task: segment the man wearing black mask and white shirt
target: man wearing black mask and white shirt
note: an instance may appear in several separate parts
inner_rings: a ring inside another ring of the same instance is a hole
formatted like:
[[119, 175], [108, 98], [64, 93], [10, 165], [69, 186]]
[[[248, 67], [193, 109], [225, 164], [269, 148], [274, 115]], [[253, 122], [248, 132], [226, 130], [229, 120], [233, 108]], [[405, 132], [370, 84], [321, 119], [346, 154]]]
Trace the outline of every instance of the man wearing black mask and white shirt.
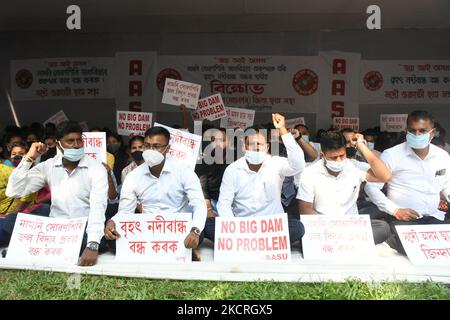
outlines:
[[34, 143], [19, 165], [13, 172], [10, 177], [6, 192], [8, 196], [17, 198], [39, 190], [47, 184], [50, 188], [51, 194], [51, 206], [50, 217], [61, 218], [69, 218], [88, 217], [88, 223], [82, 246], [82, 253], [78, 263], [82, 266], [91, 266], [96, 264], [97, 260], [100, 241], [103, 235], [108, 187], [107, 170], [97, 161], [84, 155], [82, 135], [82, 130], [78, 123], [70, 121], [62, 124], [57, 133], [58, 147], [62, 154], [41, 163], [30, 169], [36, 158], [43, 154], [47, 151], [47, 146], [42, 143]]
[[[338, 132], [327, 132], [322, 135], [321, 140], [322, 159], [307, 168], [302, 172], [297, 196], [299, 200], [299, 214], [320, 214], [341, 216], [358, 214], [357, 203], [361, 182], [365, 181], [384, 182], [390, 179], [391, 173], [384, 163], [371, 152], [361, 134], [356, 134], [352, 137], [348, 137], [350, 145], [357, 148], [369, 163], [359, 162], [353, 159], [348, 159], [346, 153], [346, 142], [344, 136]], [[381, 220], [371, 220], [374, 240], [376, 244], [386, 241], [390, 235], [389, 227], [387, 223]]]
[[[253, 127], [247, 129], [245, 140], [245, 156], [230, 164], [225, 171], [222, 181], [217, 209], [219, 217], [239, 217], [262, 216], [284, 213], [281, 201], [281, 190], [283, 181], [286, 176], [293, 176], [300, 173], [305, 167], [304, 153], [291, 134], [286, 129], [284, 116], [273, 113], [272, 117], [274, 126], [279, 132], [287, 152], [287, 158], [268, 155], [269, 148], [266, 138], [262, 132], [263, 128]], [[302, 238], [304, 231], [303, 224], [298, 220], [288, 218], [290, 239], [291, 243], [298, 241]], [[248, 133], [249, 129], [253, 132]]]
[[[172, 213], [185, 212], [188, 203], [193, 210], [193, 226], [184, 242], [186, 248], [197, 248], [199, 244], [199, 237], [205, 225], [207, 211], [198, 177], [188, 165], [177, 159], [165, 158], [169, 148], [170, 134], [164, 127], [153, 127], [146, 131], [144, 141], [144, 147], [143, 158], [145, 162], [127, 175], [121, 189], [118, 214], [133, 214], [139, 201], [142, 205], [142, 213]], [[115, 224], [114, 217], [107, 222], [104, 232], [106, 240], [115, 240], [120, 237]]]
[[[449, 202], [450, 188], [450, 157], [447, 152], [429, 143], [434, 135], [434, 122], [430, 114], [425, 111], [414, 111], [407, 116], [406, 142], [385, 150], [380, 156], [392, 172], [392, 178], [387, 184], [387, 196], [382, 193], [383, 184], [368, 183], [364, 189], [373, 203], [383, 212], [388, 214], [386, 220], [390, 223], [392, 231], [396, 235], [395, 225], [420, 224], [437, 224], [450, 223], [445, 217], [445, 213], [438, 209], [441, 195]], [[392, 247], [400, 252], [405, 253], [397, 235], [388, 242]]]

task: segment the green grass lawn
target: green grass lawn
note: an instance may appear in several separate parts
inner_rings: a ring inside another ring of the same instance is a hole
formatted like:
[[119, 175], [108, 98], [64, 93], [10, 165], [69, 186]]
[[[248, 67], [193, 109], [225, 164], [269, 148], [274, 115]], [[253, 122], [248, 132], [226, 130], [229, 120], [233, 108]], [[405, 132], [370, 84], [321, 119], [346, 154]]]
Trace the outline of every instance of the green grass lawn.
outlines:
[[356, 280], [350, 280], [344, 283], [290, 283], [268, 282], [228, 282], [194, 281], [156, 280], [149, 279], [83, 275], [79, 279], [79, 288], [72, 288], [78, 283], [77, 278], [70, 274], [33, 271], [20, 271], [0, 270], [0, 299], [130, 299], [134, 300], [145, 299], [175, 299], [179, 300], [190, 299], [249, 299], [253, 300], [264, 299], [369, 299], [381, 300], [402, 299], [450, 299], [450, 286], [431, 282], [415, 284], [401, 282], [393, 283], [367, 283]]

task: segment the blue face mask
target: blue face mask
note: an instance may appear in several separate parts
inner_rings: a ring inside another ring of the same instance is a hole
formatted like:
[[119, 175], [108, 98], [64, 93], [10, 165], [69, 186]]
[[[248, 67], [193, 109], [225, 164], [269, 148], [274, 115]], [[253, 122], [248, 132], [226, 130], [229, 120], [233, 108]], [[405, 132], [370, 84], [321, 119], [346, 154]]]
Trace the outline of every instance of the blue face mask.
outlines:
[[347, 161], [347, 159], [337, 162], [339, 161], [334, 161], [326, 160], [325, 158], [325, 166], [330, 170], [334, 172], [341, 172], [345, 168]]
[[306, 142], [307, 142], [311, 141], [309, 140], [309, 136], [307, 135], [302, 135], [302, 139]]
[[374, 150], [374, 142], [367, 142], [367, 146], [370, 150]]
[[84, 155], [84, 148], [75, 149], [73, 148], [63, 148], [60, 143], [60, 145], [63, 151], [63, 158], [71, 162], [76, 162], [81, 160], [81, 159]]
[[409, 147], [413, 149], [423, 149], [427, 147], [430, 143], [430, 132], [425, 133], [420, 135], [415, 135], [409, 132], [407, 132], [406, 136], [406, 140]]
[[258, 151], [246, 151], [245, 154], [245, 158], [250, 164], [257, 165], [261, 164], [265, 159], [267, 155], [267, 153], [266, 152]]

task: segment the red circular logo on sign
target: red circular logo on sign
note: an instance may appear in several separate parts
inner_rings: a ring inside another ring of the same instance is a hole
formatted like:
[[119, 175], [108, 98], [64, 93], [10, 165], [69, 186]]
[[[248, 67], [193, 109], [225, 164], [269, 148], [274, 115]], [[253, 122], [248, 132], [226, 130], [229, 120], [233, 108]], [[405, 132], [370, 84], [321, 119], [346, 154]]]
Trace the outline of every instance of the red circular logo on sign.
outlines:
[[377, 71], [369, 71], [364, 77], [364, 85], [368, 90], [373, 91], [379, 90], [382, 87], [383, 83], [383, 77], [381, 73]]
[[160, 71], [157, 76], [156, 81], [157, 86], [160, 91], [163, 92], [165, 83], [165, 79], [168, 78], [178, 80], [182, 80], [181, 78], [181, 74], [176, 70], [171, 68], [167, 68]]
[[316, 73], [309, 69], [304, 69], [297, 72], [293, 77], [292, 84], [294, 88], [297, 93], [303, 96], [307, 96], [313, 94], [317, 90], [318, 86], [318, 77]]
[[26, 89], [30, 87], [33, 81], [33, 77], [32, 73], [28, 70], [24, 69], [20, 69], [16, 74], [16, 82], [17, 86], [23, 89]]

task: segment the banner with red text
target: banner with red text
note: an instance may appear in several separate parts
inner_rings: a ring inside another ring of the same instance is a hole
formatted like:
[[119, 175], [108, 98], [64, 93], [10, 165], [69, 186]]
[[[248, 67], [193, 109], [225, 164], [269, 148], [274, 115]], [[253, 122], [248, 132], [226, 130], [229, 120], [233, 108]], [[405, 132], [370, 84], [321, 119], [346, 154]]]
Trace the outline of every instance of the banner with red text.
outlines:
[[358, 99], [359, 85], [360, 57], [360, 53], [355, 53], [335, 51], [319, 52], [319, 71], [320, 69], [319, 102], [320, 108], [317, 114], [317, 120], [318, 128], [329, 128], [333, 117], [359, 117], [359, 103]]
[[125, 262], [134, 261], [163, 262], [190, 262], [192, 259], [191, 249], [186, 249], [184, 245], [184, 241], [191, 228], [192, 213], [152, 214], [147, 214], [121, 214], [114, 217], [117, 232], [120, 234], [120, 238], [116, 241], [116, 260]]
[[361, 104], [441, 104], [450, 103], [450, 60], [366, 60], [361, 62], [360, 83], [360, 89], [359, 100]]
[[305, 122], [304, 117], [297, 117], [299, 118], [295, 118], [286, 120], [285, 121], [286, 128], [290, 129], [294, 129], [297, 125], [306, 125]]
[[11, 87], [12, 96], [14, 101], [27, 100], [73, 99], [115, 98], [112, 82], [114, 63], [114, 59], [109, 57], [74, 57], [70, 58], [53, 58], [22, 60], [11, 60], [10, 65]]
[[115, 56], [115, 74], [115, 93], [116, 105], [119, 109], [133, 111], [144, 112], [154, 111], [155, 102], [156, 100], [155, 91], [152, 86], [155, 80], [156, 68], [156, 52], [118, 52]]
[[357, 132], [359, 132], [359, 118], [355, 117], [335, 117], [334, 116], [332, 125], [335, 130], [341, 130], [346, 128], [350, 128]]
[[178, 106], [183, 105], [190, 109], [197, 109], [198, 102], [201, 90], [201, 85], [178, 80], [177, 79], [165, 78], [165, 82], [162, 100], [162, 103], [167, 104]]
[[216, 218], [215, 227], [214, 258], [214, 262], [260, 262], [264, 261], [269, 262], [290, 262], [291, 258], [291, 254], [288, 222], [286, 214], [279, 214], [259, 217]]
[[167, 154], [168, 157], [174, 158], [183, 161], [189, 165], [193, 169], [194, 169], [200, 154], [200, 149], [202, 141], [202, 136], [194, 134], [181, 130], [172, 128], [155, 122], [154, 126], [160, 126], [166, 128], [169, 132], [171, 136], [170, 141], [170, 148]]
[[207, 96], [218, 93], [222, 96], [225, 106], [229, 107], [250, 109], [260, 112], [272, 112], [313, 113], [317, 112], [318, 100], [318, 88], [319, 80], [317, 66], [317, 57], [313, 56], [158, 56], [157, 88], [162, 94], [164, 86], [165, 79], [169, 78], [197, 83], [202, 85], [202, 96]]
[[305, 234], [302, 239], [303, 253], [305, 259], [338, 259], [341, 261], [358, 260], [371, 258], [375, 257], [375, 247], [370, 219], [369, 215], [356, 215], [336, 216], [336, 217], [324, 215], [302, 215], [301, 220], [305, 227]]
[[385, 131], [390, 132], [402, 132], [406, 130], [408, 114], [381, 114], [380, 117], [380, 130], [381, 132]]
[[47, 123], [52, 123], [56, 126], [57, 126], [61, 123], [69, 120], [64, 112], [64, 111], [61, 110], [55, 114], [45, 121], [43, 123], [44, 127]]
[[220, 94], [217, 94], [198, 100], [198, 108], [192, 111], [191, 114], [194, 121], [199, 120], [208, 119], [206, 120], [212, 121], [226, 117], [227, 115], [224, 104], [222, 98]]
[[97, 160], [102, 163], [107, 163], [106, 146], [106, 132], [83, 132], [82, 136], [85, 155], [89, 156]]
[[121, 111], [117, 110], [117, 131], [119, 135], [129, 136], [130, 134], [144, 136], [145, 132], [152, 126], [152, 113], [140, 112], [125, 111]]
[[255, 110], [251, 110], [238, 108], [233, 108], [227, 107], [226, 110], [227, 116], [221, 119], [220, 126], [224, 128], [239, 128], [244, 129], [253, 125], [255, 117]]
[[86, 217], [71, 219], [43, 217], [29, 214], [18, 213], [6, 258], [10, 260], [16, 261], [23, 265], [44, 264], [51, 266], [59, 264], [77, 264], [87, 219]]
[[421, 265], [450, 266], [450, 225], [435, 225], [419, 225], [397, 226], [396, 227], [398, 235], [410, 261], [414, 264]]

